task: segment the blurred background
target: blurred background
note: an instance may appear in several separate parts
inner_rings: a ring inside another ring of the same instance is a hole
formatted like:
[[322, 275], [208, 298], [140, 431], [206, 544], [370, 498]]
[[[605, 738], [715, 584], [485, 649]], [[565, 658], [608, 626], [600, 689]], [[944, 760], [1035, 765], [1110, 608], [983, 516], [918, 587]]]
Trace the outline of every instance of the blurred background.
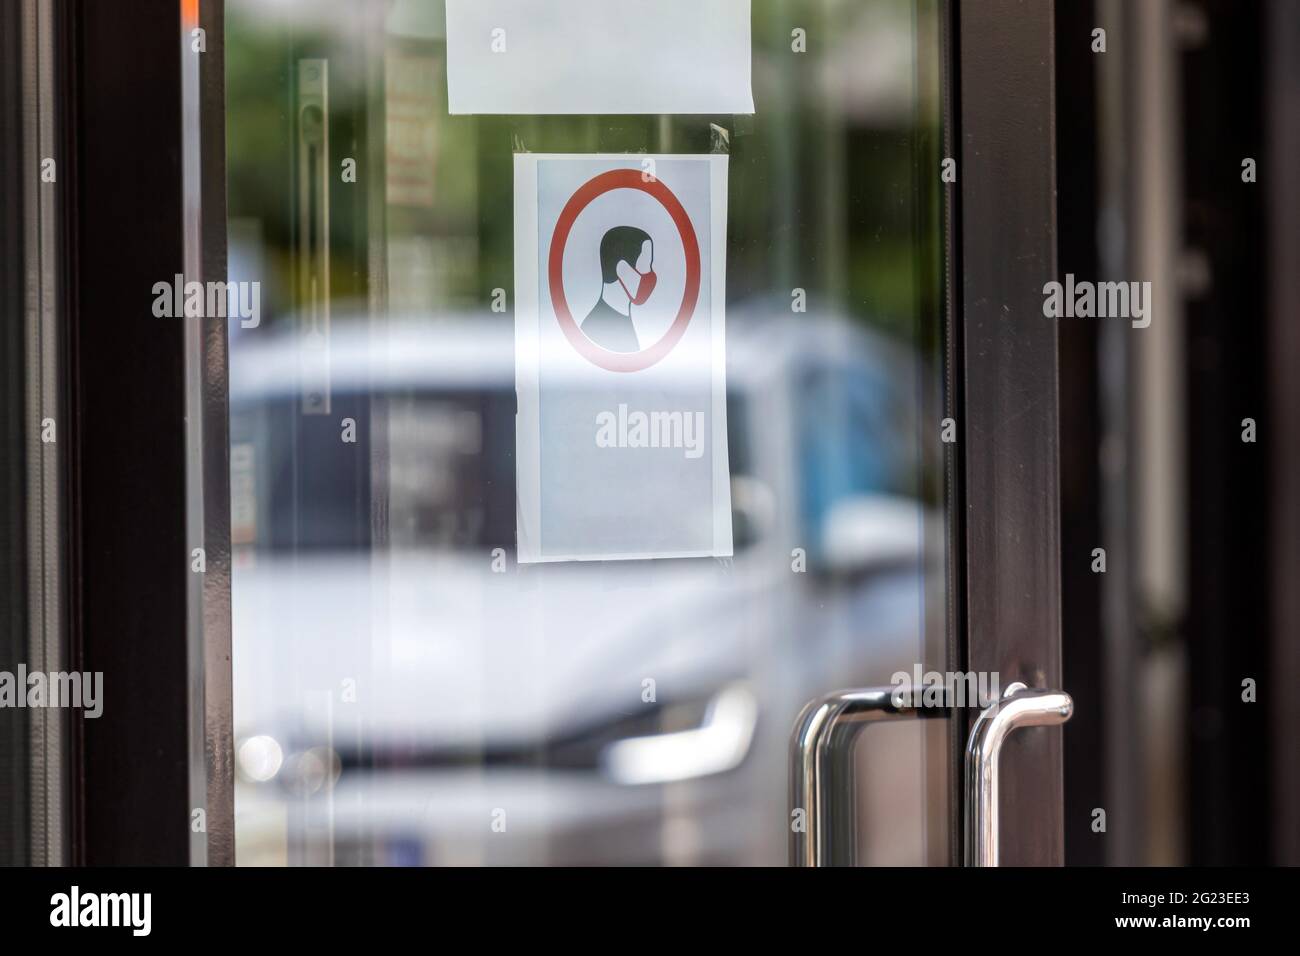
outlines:
[[[1099, 864], [1254, 864], [1300, 862], [1297, 728], [1300, 718], [1291, 689], [1300, 675], [1297, 641], [1297, 441], [1297, 247], [1300, 207], [1289, 173], [1296, 155], [1300, 5], [1288, 2], [1097, 1], [1056, 3], [1059, 273], [1082, 279], [1137, 277], [1153, 282], [1155, 310], [1149, 329], [1131, 329], [1126, 323], [1063, 319], [1060, 324], [1064, 681], [1076, 700], [1076, 718], [1065, 728], [1066, 861]], [[1109, 810], [1105, 839], [1091, 832], [1091, 810]], [[1106, 550], [1106, 573], [1092, 573], [1092, 550]], [[1097, 28], [1105, 29], [1106, 53], [1093, 53]], [[1254, 704], [1243, 701], [1246, 680], [1258, 688]]]
[[[444, 4], [440, 2], [231, 2], [226, 3], [228, 239], [231, 278], [262, 282], [261, 325], [231, 329], [232, 602], [239, 860], [246, 863], [784, 863], [787, 853], [787, 744], [804, 702], [839, 686], [886, 683], [895, 670], [944, 664], [944, 555], [938, 443], [943, 310], [940, 83], [942, 60], [937, 5], [926, 2], [754, 4], [751, 31], [755, 116], [449, 116]], [[515, 565], [513, 293], [514, 208], [513, 155], [522, 152], [728, 154], [727, 392], [734, 559]], [[873, 862], [919, 863], [947, 859], [947, 743], [941, 732], [899, 727], [864, 743], [864, 765], [888, 763], [889, 779], [863, 774], [862, 809], [878, 821], [864, 857]], [[359, 422], [357, 445], [339, 444], [340, 417]], [[335, 174], [344, 156], [358, 160], [355, 185]], [[510, 840], [489, 827], [499, 810]], [[792, 29], [813, 38], [796, 52]]]

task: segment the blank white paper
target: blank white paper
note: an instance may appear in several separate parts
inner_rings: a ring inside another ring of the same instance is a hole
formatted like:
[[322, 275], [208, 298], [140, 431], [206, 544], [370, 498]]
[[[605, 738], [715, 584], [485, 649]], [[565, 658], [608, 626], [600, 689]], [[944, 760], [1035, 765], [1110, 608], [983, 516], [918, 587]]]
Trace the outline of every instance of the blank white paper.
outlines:
[[754, 112], [751, 84], [750, 0], [446, 0], [449, 109], [451, 114], [749, 114]]

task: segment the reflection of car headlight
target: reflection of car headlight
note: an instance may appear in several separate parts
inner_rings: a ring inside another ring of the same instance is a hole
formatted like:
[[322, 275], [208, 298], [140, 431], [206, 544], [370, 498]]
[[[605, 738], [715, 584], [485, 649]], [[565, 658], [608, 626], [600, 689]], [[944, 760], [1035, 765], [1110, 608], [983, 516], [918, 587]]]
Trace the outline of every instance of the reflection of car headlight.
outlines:
[[320, 746], [290, 755], [279, 778], [281, 785], [296, 796], [310, 796], [323, 790], [331, 788], [337, 783], [341, 773], [341, 763], [337, 753], [328, 747]]
[[711, 699], [699, 726], [688, 730], [623, 739], [607, 745], [600, 754], [601, 769], [615, 782], [628, 785], [638, 785], [673, 782], [725, 772], [738, 766], [747, 754], [753, 735], [758, 713], [757, 698], [745, 684], [737, 683], [727, 686]]
[[339, 779], [341, 768], [339, 755], [328, 747], [319, 746], [300, 751], [292, 750], [286, 758], [282, 745], [270, 735], [257, 735], [245, 739], [237, 745], [236, 766], [240, 778], [248, 782], [260, 784], [275, 781], [289, 792], [301, 796], [308, 796], [333, 786]]
[[237, 766], [241, 776], [250, 782], [261, 783], [272, 780], [279, 771], [283, 763], [283, 752], [281, 746], [273, 737], [266, 735], [258, 735], [246, 739], [240, 743], [237, 752]]

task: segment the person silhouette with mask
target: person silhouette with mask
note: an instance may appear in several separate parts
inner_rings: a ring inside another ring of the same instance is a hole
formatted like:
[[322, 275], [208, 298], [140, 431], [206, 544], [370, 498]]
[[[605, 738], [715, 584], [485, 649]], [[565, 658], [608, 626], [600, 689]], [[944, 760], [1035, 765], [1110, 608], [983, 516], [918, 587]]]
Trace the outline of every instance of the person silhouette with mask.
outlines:
[[658, 281], [653, 269], [653, 242], [647, 233], [637, 227], [619, 226], [607, 231], [601, 241], [599, 251], [603, 285], [601, 296], [581, 324], [582, 331], [597, 345], [614, 352], [635, 352], [641, 349], [631, 318], [631, 307], [645, 304]]

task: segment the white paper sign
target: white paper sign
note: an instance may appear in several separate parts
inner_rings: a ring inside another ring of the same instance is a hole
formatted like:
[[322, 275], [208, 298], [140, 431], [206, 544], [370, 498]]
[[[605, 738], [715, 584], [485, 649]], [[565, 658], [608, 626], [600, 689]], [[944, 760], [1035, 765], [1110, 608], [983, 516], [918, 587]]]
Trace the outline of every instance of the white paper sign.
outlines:
[[449, 110], [453, 114], [752, 114], [749, 0], [446, 0]]
[[725, 276], [727, 157], [718, 155], [515, 155], [515, 209], [517, 545], [519, 562], [722, 556], [732, 555], [725, 374]]

